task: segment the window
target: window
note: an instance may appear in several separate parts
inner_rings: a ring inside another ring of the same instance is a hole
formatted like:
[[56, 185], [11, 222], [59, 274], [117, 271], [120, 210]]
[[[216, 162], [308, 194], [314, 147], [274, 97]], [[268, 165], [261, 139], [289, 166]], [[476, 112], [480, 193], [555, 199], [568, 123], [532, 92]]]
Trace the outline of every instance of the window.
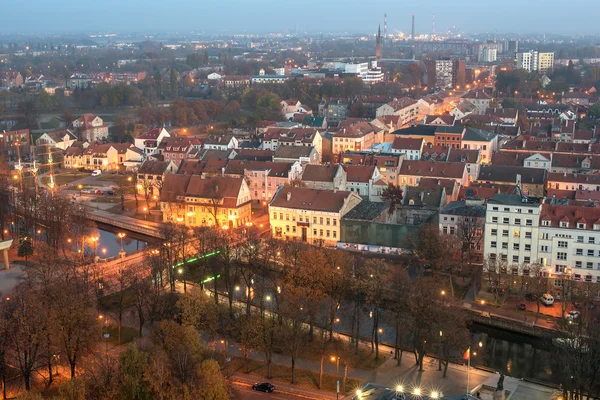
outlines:
[[503, 242], [502, 245], [502, 249], [508, 249], [508, 244], [507, 242]]
[[578, 229], [585, 229], [585, 223], [578, 223], [577, 226]]
[[317, 217], [313, 217], [313, 224], [317, 224]]
[[548, 252], [548, 246], [544, 245], [542, 246], [540, 246], [540, 252]]
[[497, 236], [497, 229], [492, 229], [491, 231], [491, 235], [493, 236]]
[[558, 273], [564, 273], [566, 270], [566, 266], [564, 265], [559, 265], [557, 264], [555, 268], [555, 271]]
[[533, 214], [533, 209], [529, 209], [528, 212], [529, 214]]
[[322, 229], [320, 229], [319, 234], [320, 237], [323, 237], [323, 233], [324, 233]]
[[542, 223], [543, 226], [550, 226], [550, 221], [548, 220], [543, 220]]
[[317, 236], [317, 230], [315, 229], [313, 229], [313, 236]]
[[510, 208], [504, 208], [505, 213], [506, 212], [510, 212]]
[[518, 238], [520, 237], [520, 232], [519, 230], [515, 230], [513, 233], [513, 237]]
[[447, 226], [443, 226], [442, 231], [443, 229], [443, 234], [447, 234], [448, 232], [448, 228]]
[[521, 219], [519, 218], [515, 218], [514, 223], [516, 225], [520, 225], [521, 223]]
[[292, 232], [295, 233], [296, 233], [297, 229], [298, 228], [294, 225], [293, 227], [292, 225]]
[[531, 251], [531, 244], [525, 244], [525, 251]]
[[[529, 264], [530, 262], [530, 257], [528, 256], [524, 256], [524, 262], [525, 264]], [[524, 274], [525, 276], [525, 271]]]
[[560, 223], [560, 227], [563, 228], [568, 228], [568, 222], [565, 221], [561, 221]]
[[502, 236], [504, 237], [508, 237], [508, 230], [503, 230]]
[[514, 255], [512, 258], [512, 262], [515, 263], [519, 263], [519, 257], [518, 255]]
[[549, 238], [549, 234], [547, 233], [542, 233], [540, 236], [540, 238], [544, 240], [548, 240]]
[[286, 225], [286, 232], [290, 233], [288, 232], [290, 232], [290, 228], [289, 225]]
[[332, 230], [333, 238], [335, 238], [337, 237], [337, 232], [334, 230], [333, 232]]
[[326, 224], [329, 225], [330, 225], [331, 220], [329, 219], [331, 218], [327, 218], [326, 220]]
[[526, 225], [528, 226], [532, 226], [533, 222], [531, 219], [527, 219], [526, 221]]
[[593, 237], [589, 237], [588, 239], [588, 243], [590, 244], [594, 244], [595, 242], [595, 238]]
[[330, 230], [326, 230], [326, 237], [328, 237], [329, 239], [330, 235]]
[[337, 226], [337, 219], [334, 218], [333, 221], [333, 226]]
[[516, 210], [517, 213], [521, 213], [522, 211], [522, 209], [518, 208]]
[[576, 261], [575, 263], [575, 267], [578, 268], [582, 268], [582, 262], [580, 261]]
[[577, 242], [579, 243], [583, 243], [584, 241], [584, 237], [582, 236], [578, 236], [577, 238]]
[[491, 248], [497, 248], [497, 243], [496, 241], [492, 241], [491, 244]]
[[501, 260], [502, 262], [506, 262], [507, 260], [507, 256], [506, 254], [502, 254], [501, 256]]
[[455, 234], [455, 228], [456, 227], [452, 226], [450, 228], [450, 234], [453, 235]]
[[530, 232], [526, 232], [525, 234], [525, 238], [527, 239], [531, 239], [532, 237], [532, 233]]
[[583, 254], [583, 249], [576, 249], [576, 255], [578, 256], [582, 256]]
[[566, 260], [567, 258], [567, 253], [563, 252], [557, 252], [557, 259], [560, 260]]
[[500, 209], [497, 207], [493, 207], [492, 209], [493, 211], [497, 211]]
[[594, 250], [588, 249], [587, 252], [587, 256], [592, 256], [593, 258], [594, 254]]
[[503, 223], [505, 224], [509, 224], [509, 218], [503, 218]]
[[492, 223], [498, 223], [498, 217], [492, 217]]
[[513, 246], [513, 250], [519, 250], [520, 248], [520, 247], [519, 243], [514, 243]]
[[568, 243], [565, 241], [558, 241], [558, 247], [561, 248], [566, 248], [568, 247]]
[[285, 215], [286, 219], [286, 221], [289, 221], [290, 220], [289, 216], [290, 215], [286, 213]]
[[322, 225], [323, 225], [323, 217], [320, 217], [319, 220], [319, 224]]
[[588, 269], [592, 269], [593, 267], [593, 262], [587, 262], [586, 264], [586, 268]]

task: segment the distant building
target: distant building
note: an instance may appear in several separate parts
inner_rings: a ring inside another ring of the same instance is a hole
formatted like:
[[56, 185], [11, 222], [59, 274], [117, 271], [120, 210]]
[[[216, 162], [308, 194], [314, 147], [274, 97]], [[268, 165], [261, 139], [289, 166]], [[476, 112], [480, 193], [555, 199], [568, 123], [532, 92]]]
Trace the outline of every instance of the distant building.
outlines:
[[108, 136], [108, 126], [100, 117], [90, 113], [88, 113], [80, 116], [72, 122], [73, 128], [77, 130], [78, 135], [81, 140], [91, 142], [99, 140], [105, 140]]
[[518, 69], [524, 69], [529, 72], [539, 71], [541, 73], [545, 73], [553, 70], [554, 66], [554, 52], [540, 52], [532, 50], [528, 52], [521, 52], [516, 54], [516, 63], [515, 67]]

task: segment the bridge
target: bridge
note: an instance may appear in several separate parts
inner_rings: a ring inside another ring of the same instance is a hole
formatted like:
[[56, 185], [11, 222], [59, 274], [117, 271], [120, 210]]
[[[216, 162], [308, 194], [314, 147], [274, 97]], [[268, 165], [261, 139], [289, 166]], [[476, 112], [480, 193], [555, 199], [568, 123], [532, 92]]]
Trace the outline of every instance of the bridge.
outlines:
[[556, 336], [557, 332], [551, 328], [545, 327], [535, 323], [534, 320], [528, 321], [517, 320], [512, 318], [487, 312], [482, 312], [475, 310], [470, 310], [470, 315], [469, 319], [474, 322], [494, 327], [524, 334], [537, 337], [546, 338], [551, 338]]
[[155, 222], [142, 220], [120, 215], [116, 215], [107, 211], [90, 209], [87, 216], [90, 220], [123, 229], [128, 231], [138, 233], [147, 236], [162, 239], [164, 238], [160, 230], [160, 224]]

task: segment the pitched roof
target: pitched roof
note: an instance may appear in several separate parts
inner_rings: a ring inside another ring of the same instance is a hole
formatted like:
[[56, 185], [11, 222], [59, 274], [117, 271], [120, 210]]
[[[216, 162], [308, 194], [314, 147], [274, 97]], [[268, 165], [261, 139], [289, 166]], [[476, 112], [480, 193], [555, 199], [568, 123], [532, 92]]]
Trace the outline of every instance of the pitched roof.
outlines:
[[330, 165], [326, 166], [322, 165], [314, 165], [310, 164], [306, 166], [306, 167], [302, 175], [302, 181], [327, 182], [333, 182], [335, 177], [338, 173], [341, 167], [338, 165]]
[[521, 182], [523, 183], [544, 184], [546, 169], [538, 169], [515, 166], [495, 165], [483, 165], [480, 169], [479, 175], [477, 179], [478, 181], [491, 182], [504, 182], [512, 184], [516, 183], [517, 175], [521, 175]]
[[442, 195], [446, 190], [442, 187], [412, 187], [408, 186], [405, 190], [402, 201], [403, 206], [409, 206], [431, 207], [436, 208], [440, 206], [442, 199]]
[[170, 163], [170, 162], [161, 161], [145, 160], [142, 164], [138, 170], [138, 174], [160, 175], [164, 174], [166, 170]]
[[480, 89], [473, 89], [468, 92], [462, 96], [462, 98], [469, 99], [478, 99], [491, 100], [491, 96], [488, 95], [484, 90]]
[[562, 182], [584, 184], [584, 183], [589, 184], [600, 185], [600, 174], [592, 174], [570, 173], [552, 172], [548, 172], [547, 177], [547, 182]]
[[399, 150], [421, 150], [423, 146], [423, 139], [421, 138], [399, 137], [396, 137], [392, 144], [392, 148]]
[[495, 132], [467, 127], [464, 135], [463, 136], [462, 141], [474, 141], [489, 142], [493, 140], [497, 135]]
[[368, 183], [373, 177], [375, 173], [376, 167], [374, 166], [352, 165], [343, 165], [343, 168], [346, 173], [347, 177], [347, 182], [355, 182]]
[[480, 150], [476, 149], [464, 149], [450, 148], [449, 151], [448, 157], [445, 159], [449, 162], [457, 162], [474, 164], [479, 162], [480, 156]]
[[354, 196], [359, 197], [355, 193], [347, 191], [339, 191], [321, 190], [298, 187], [284, 186], [280, 186], [271, 201], [270, 206], [304, 210], [308, 210], [330, 212], [340, 212], [346, 200], [350, 196]]
[[[549, 225], [545, 224], [545, 226], [549, 226], [559, 228], [561, 227], [561, 222], [566, 222], [567, 224], [566, 228], [573, 229], [577, 229], [594, 230], [594, 225], [600, 225], [600, 207], [577, 206], [557, 204], [543, 204], [540, 214], [540, 220], [545, 221], [549, 221]], [[583, 228], [579, 228], [579, 224], [583, 224]]]
[[[433, 121], [440, 119], [444, 124], [449, 125], [454, 125], [456, 120], [455, 116], [448, 114], [444, 114], [442, 115], [427, 115], [424, 122], [425, 125], [429, 125], [433, 123]], [[438, 124], [433, 124], [436, 125]]]
[[405, 160], [402, 164], [398, 175], [404, 175], [426, 177], [434, 177], [458, 179], [462, 179], [466, 168], [466, 164], [450, 162], [439, 162], [425, 161]]
[[243, 175], [247, 171], [269, 171], [268, 176], [275, 177], [280, 177], [287, 178], [293, 164], [291, 163], [280, 163], [257, 161], [234, 160], [229, 161], [225, 170], [225, 174], [232, 174]]
[[411, 136], [411, 135], [416, 136], [434, 136], [438, 127], [437, 125], [417, 125], [397, 130], [391, 133], [394, 135]]
[[274, 154], [274, 158], [298, 159], [301, 157], [309, 157], [315, 150], [314, 146], [292, 146], [284, 145], [286, 146], [281, 146], [276, 150]]

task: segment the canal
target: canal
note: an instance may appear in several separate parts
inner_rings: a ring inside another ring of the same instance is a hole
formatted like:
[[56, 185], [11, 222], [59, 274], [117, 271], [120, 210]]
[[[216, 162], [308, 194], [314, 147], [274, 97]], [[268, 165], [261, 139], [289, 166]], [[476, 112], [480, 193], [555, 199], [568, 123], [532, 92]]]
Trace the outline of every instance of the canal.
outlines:
[[[121, 240], [118, 235], [120, 233], [124, 233], [125, 235], [122, 240], [123, 249], [128, 255], [145, 249], [150, 244], [157, 243], [157, 239], [148, 237], [135, 233], [124, 231], [120, 229], [102, 224], [98, 224], [95, 231], [98, 237], [98, 244], [93, 247], [97, 247], [97, 253], [101, 258], [108, 257], [113, 257], [117, 256], [121, 248]], [[90, 255], [94, 252], [94, 248], [88, 245], [86, 248], [86, 254]]]

